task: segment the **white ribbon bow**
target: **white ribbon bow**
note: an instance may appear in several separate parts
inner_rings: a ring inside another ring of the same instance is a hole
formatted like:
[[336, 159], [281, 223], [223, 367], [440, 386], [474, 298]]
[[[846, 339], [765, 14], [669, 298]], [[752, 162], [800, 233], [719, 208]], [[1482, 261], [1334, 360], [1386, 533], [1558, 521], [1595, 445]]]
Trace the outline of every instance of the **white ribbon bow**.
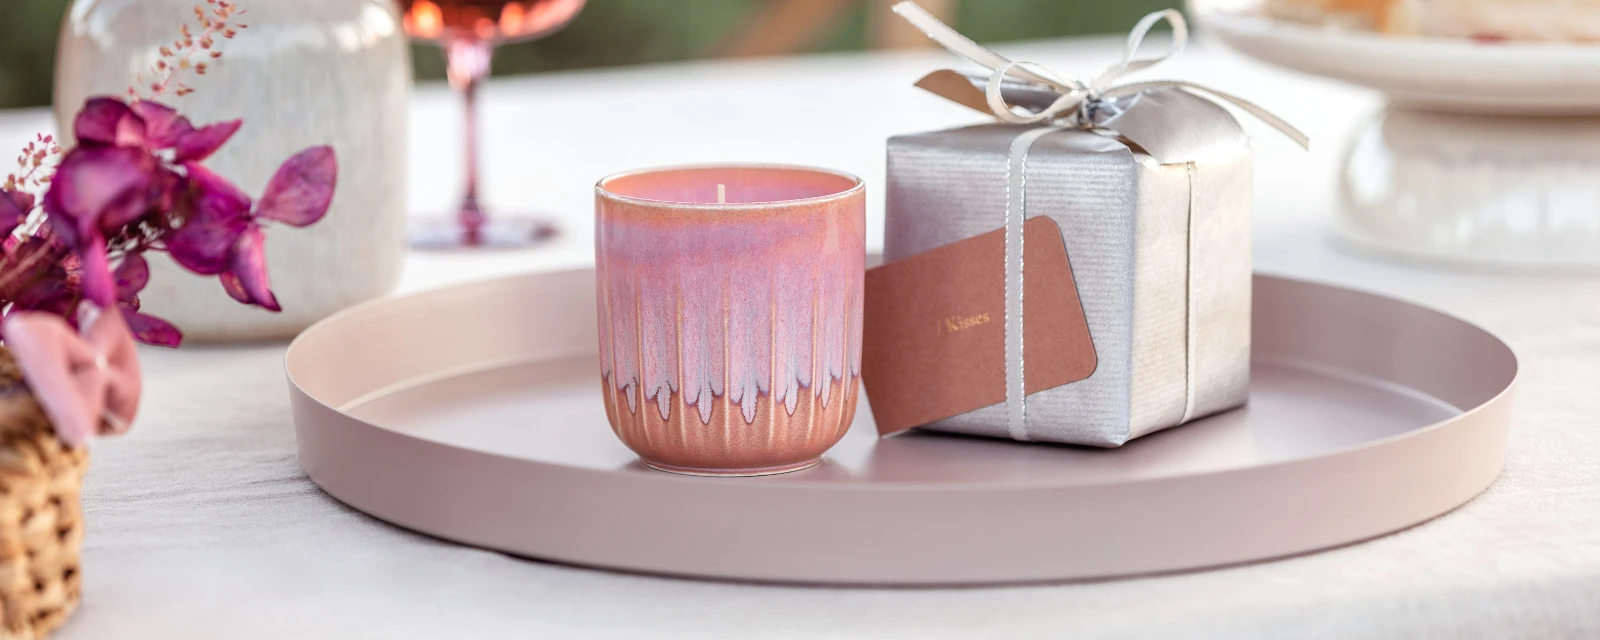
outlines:
[[[1152, 67], [1180, 53], [1187, 44], [1188, 30], [1183, 14], [1173, 8], [1145, 15], [1129, 34], [1121, 60], [1088, 80], [1065, 80], [1051, 69], [1035, 63], [1010, 60], [978, 44], [944, 23], [911, 0], [894, 5], [893, 10], [946, 49], [992, 71], [986, 90], [987, 105], [997, 118], [1010, 124], [1036, 124], [1072, 118], [1078, 126], [1093, 126], [1088, 111], [1100, 102], [1156, 89], [1179, 88], [1203, 94], [1234, 105], [1278, 130], [1303, 147], [1310, 148], [1307, 136], [1278, 116], [1240, 97], [1195, 83], [1179, 80], [1165, 80], [1114, 84], [1122, 75]], [[1001, 86], [1008, 77], [1048, 88], [1060, 94], [1050, 105], [1034, 113], [1006, 103]], [[1157, 57], [1135, 58], [1144, 38], [1155, 25], [1163, 21], [1170, 23], [1173, 31], [1172, 47]]]

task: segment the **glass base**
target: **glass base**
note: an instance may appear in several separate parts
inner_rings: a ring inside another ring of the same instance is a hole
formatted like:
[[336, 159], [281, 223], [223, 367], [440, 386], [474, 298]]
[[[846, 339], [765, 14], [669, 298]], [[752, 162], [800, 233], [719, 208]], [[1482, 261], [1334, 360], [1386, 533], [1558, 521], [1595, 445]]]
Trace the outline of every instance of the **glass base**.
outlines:
[[412, 220], [408, 229], [409, 245], [414, 249], [441, 251], [476, 249], [517, 249], [530, 247], [553, 239], [560, 231], [550, 219], [526, 216], [478, 214], [476, 222], [468, 222], [468, 216], [432, 217]]
[[1600, 271], [1600, 187], [1593, 178], [1600, 169], [1600, 147], [1573, 142], [1600, 137], [1600, 117], [1514, 116], [1442, 113], [1391, 106], [1367, 122], [1351, 140], [1341, 164], [1338, 229], [1342, 238], [1357, 247], [1440, 267], [1548, 274], [1592, 274]]

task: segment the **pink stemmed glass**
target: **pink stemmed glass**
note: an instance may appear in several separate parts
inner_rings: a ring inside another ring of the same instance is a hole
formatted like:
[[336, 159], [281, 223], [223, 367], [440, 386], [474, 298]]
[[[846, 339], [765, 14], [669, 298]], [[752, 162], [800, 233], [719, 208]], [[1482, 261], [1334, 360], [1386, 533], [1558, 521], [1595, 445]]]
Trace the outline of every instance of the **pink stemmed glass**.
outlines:
[[445, 54], [449, 84], [463, 96], [465, 108], [465, 192], [456, 216], [427, 218], [413, 222], [409, 237], [413, 247], [435, 249], [492, 247], [511, 248], [526, 246], [553, 236], [557, 229], [546, 219], [488, 214], [479, 202], [479, 160], [476, 99], [478, 88], [488, 78], [494, 47], [503, 42], [537, 39], [550, 35], [570, 23], [583, 8], [587, 0], [400, 0], [405, 30], [413, 39], [437, 42]]

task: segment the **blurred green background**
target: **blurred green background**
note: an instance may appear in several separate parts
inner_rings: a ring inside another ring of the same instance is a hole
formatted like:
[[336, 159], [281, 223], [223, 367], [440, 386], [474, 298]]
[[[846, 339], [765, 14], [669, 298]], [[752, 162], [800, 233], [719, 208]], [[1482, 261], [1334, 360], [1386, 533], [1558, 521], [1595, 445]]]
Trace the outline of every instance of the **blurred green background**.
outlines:
[[[545, 40], [507, 45], [499, 49], [494, 66], [495, 74], [513, 74], [713, 57], [765, 0], [590, 0], [587, 9], [567, 30]], [[958, 5], [955, 24], [966, 34], [981, 42], [1045, 38], [1126, 31], [1143, 13], [1177, 4], [1176, 0], [966, 0]], [[50, 100], [55, 41], [60, 20], [71, 0], [0, 0], [6, 4], [6, 20], [0, 23], [0, 108], [46, 105]], [[817, 39], [811, 50], [834, 51], [861, 49], [866, 42], [868, 3], [862, 3]], [[415, 57], [419, 79], [437, 79], [443, 76], [443, 60], [435, 47], [418, 46]], [[269, 2], [274, 0], [244, 0], [243, 4]]]

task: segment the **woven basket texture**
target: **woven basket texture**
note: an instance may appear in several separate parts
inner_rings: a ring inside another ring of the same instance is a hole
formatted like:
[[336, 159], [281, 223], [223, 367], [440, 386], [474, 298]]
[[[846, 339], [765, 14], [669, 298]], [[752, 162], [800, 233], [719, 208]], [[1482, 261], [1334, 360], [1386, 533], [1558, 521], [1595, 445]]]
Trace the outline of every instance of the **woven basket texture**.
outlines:
[[0, 640], [29, 640], [46, 637], [65, 622], [81, 601], [80, 554], [84, 532], [79, 492], [88, 462], [87, 448], [68, 448], [55, 435], [49, 420], [22, 381], [21, 373], [9, 352], [0, 346]]

